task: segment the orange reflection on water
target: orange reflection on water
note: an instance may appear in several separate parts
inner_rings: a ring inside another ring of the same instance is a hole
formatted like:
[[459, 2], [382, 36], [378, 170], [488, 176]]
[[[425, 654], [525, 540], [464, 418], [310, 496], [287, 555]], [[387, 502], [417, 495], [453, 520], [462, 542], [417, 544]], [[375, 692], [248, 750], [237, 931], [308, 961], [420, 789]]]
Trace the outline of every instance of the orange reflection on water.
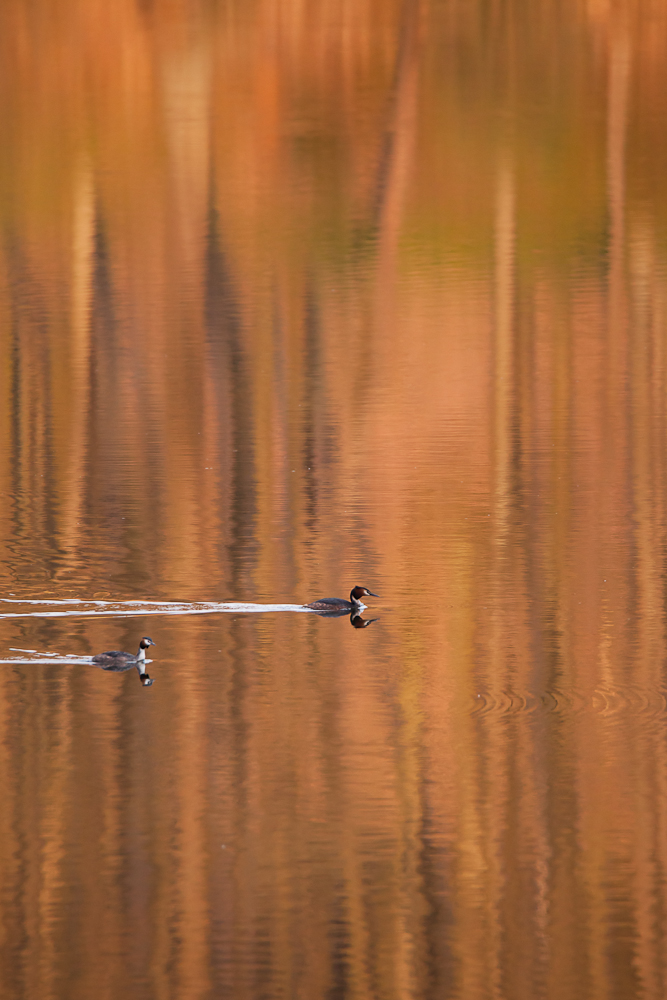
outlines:
[[[665, 993], [665, 433], [667, 12], [651, 0], [559, 5], [504, 2], [207, 3], [122, 0], [114, 4], [5, 0], [0, 17], [0, 120], [7, 150], [0, 171], [0, 561], [4, 598], [184, 601], [183, 617], [48, 617], [35, 605], [24, 618], [3, 617], [0, 686], [0, 992], [6, 997], [249, 997], [663, 998]], [[365, 630], [305, 614], [187, 615], [186, 601], [300, 602], [346, 593], [356, 583], [377, 591]], [[12, 662], [12, 648], [81, 655], [135, 645], [146, 629], [156, 640], [152, 689], [86, 665]]]

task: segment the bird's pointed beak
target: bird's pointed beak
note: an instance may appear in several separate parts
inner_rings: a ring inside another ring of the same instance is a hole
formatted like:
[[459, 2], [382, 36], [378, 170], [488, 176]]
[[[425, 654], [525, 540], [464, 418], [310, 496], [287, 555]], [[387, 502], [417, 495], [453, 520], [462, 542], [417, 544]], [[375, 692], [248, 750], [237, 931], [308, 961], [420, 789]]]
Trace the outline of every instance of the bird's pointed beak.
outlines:
[[375, 594], [369, 591], [367, 592], [368, 596], [372, 596], [380, 599], [380, 595]]

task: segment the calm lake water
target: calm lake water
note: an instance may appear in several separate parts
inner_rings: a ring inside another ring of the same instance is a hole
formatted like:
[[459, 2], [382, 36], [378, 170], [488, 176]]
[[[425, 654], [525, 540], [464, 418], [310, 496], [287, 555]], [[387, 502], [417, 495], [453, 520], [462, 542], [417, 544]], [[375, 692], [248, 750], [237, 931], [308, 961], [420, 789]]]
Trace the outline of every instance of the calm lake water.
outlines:
[[[0, 19], [0, 991], [3, 1000], [634, 1000], [665, 1000], [667, 978], [667, 6], [660, 0], [121, 0], [2, 0]], [[323, 596], [346, 596], [356, 583], [371, 589], [364, 629], [301, 611], [223, 607], [223, 603], [299, 605]], [[134, 651], [142, 634], [152, 636], [151, 688], [135, 672], [104, 673], [87, 658], [108, 648]]]

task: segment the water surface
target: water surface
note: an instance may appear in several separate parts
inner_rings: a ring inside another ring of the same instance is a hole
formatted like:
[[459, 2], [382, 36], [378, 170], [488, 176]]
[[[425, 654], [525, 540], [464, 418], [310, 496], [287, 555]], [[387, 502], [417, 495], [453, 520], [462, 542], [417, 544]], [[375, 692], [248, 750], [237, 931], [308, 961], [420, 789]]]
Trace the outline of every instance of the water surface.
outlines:
[[[664, 1000], [666, 984], [667, 756], [666, 600], [667, 10], [651, 0], [524, 3], [520, 0], [171, 2], [164, 0], [4, 0], [0, 19], [0, 647], [0, 993], [11, 1000], [445, 998], [456, 1000]], [[141, 635], [152, 636], [151, 688], [92, 666], [90, 656], [107, 649], [136, 650]], [[321, 596], [346, 596], [356, 583], [373, 590], [363, 630], [302, 610]]]

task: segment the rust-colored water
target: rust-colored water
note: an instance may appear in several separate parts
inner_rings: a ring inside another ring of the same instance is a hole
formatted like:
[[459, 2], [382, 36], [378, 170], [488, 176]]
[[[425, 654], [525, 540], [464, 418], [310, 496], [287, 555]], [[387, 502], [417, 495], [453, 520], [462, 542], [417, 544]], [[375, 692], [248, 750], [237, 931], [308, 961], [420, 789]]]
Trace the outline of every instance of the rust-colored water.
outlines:
[[[113, 0], [2, 0], [0, 15], [0, 991], [3, 1000], [398, 1000], [406, 997], [461, 1000], [663, 1000], [667, 993], [667, 6], [660, 0]], [[219, 611], [200, 602], [296, 603], [346, 594], [355, 583], [371, 589], [367, 629], [306, 613]], [[141, 634], [153, 636], [152, 688], [75, 658], [112, 648], [135, 650]]]

